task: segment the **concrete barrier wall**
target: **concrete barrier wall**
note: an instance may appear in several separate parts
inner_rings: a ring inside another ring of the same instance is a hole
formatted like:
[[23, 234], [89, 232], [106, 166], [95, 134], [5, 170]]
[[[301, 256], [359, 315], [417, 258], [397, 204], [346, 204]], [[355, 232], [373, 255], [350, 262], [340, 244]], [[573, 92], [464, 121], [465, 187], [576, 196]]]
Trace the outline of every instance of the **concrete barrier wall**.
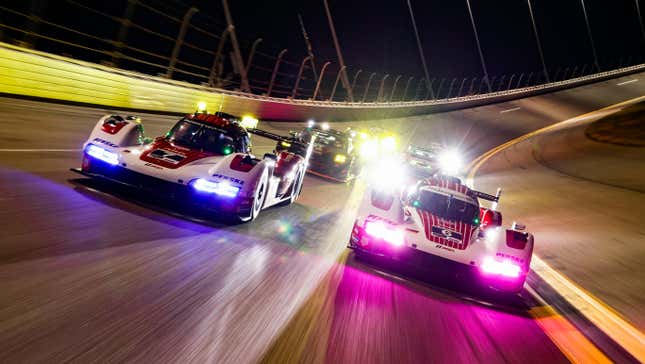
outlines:
[[432, 113], [504, 101], [581, 85], [644, 70], [645, 64], [549, 84], [487, 94], [439, 100], [384, 103], [353, 103], [282, 99], [213, 88], [117, 69], [23, 48], [0, 42], [0, 93], [126, 109], [173, 113], [186, 113], [193, 112], [198, 101], [206, 101], [212, 111], [222, 106], [223, 111], [239, 115], [250, 114], [262, 119], [273, 120], [304, 120], [310, 118], [321, 120], [358, 120], [388, 118]]

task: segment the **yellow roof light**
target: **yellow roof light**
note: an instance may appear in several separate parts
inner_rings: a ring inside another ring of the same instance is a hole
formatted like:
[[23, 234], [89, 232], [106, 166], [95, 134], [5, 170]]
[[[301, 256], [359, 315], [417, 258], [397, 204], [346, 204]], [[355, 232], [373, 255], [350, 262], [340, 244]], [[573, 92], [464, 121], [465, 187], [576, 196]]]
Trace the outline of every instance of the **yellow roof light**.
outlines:
[[204, 113], [208, 112], [207, 111], [207, 106], [206, 102], [202, 101], [199, 101], [197, 105], [197, 112]]
[[259, 121], [258, 119], [248, 115], [244, 116], [243, 116], [240, 124], [244, 127], [248, 129], [256, 129]]

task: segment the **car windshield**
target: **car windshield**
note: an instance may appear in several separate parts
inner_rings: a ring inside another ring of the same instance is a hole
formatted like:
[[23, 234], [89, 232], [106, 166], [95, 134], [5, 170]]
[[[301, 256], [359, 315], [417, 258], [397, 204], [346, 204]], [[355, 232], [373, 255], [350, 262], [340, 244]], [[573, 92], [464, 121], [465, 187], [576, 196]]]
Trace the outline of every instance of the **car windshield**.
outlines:
[[478, 216], [479, 209], [475, 204], [455, 198], [454, 196], [437, 193], [432, 191], [422, 190], [419, 194], [418, 203], [417, 207], [439, 217], [449, 220], [462, 222], [472, 224]]
[[227, 135], [225, 131], [217, 128], [187, 120], [181, 120], [170, 131], [167, 136], [170, 141], [179, 145], [193, 149], [198, 149], [209, 152], [219, 154], [223, 154], [225, 146], [229, 146], [238, 151], [239, 147], [230, 136]]
[[331, 147], [341, 149], [346, 149], [346, 139], [341, 137], [323, 133], [317, 133], [315, 141], [315, 145], [320, 146], [327, 147]]

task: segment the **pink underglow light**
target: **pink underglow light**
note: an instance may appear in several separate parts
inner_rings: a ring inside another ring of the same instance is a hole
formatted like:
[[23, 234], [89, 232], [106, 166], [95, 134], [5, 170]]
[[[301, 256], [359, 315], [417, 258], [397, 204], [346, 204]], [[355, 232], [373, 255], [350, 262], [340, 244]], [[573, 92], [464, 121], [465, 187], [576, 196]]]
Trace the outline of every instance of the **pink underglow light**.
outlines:
[[516, 264], [510, 261], [506, 260], [502, 261], [498, 261], [490, 257], [486, 257], [481, 266], [482, 271], [487, 274], [497, 275], [512, 278], [516, 278], [520, 276], [521, 268]]
[[384, 240], [390, 244], [397, 247], [404, 245], [404, 235], [403, 231], [390, 226], [382, 221], [367, 221], [365, 225], [365, 232], [372, 237]]

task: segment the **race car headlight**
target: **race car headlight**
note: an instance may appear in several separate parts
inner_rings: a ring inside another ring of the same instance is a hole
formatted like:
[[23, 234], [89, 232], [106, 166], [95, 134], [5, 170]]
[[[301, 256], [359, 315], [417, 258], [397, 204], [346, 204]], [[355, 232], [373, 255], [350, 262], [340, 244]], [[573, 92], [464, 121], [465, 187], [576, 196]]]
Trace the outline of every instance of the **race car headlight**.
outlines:
[[381, 239], [394, 246], [398, 247], [404, 245], [404, 232], [389, 225], [384, 222], [380, 221], [367, 221], [365, 224], [365, 233], [370, 236], [377, 239]]
[[89, 144], [85, 151], [87, 155], [105, 162], [111, 165], [115, 165], [119, 164], [118, 154], [107, 150], [93, 144]]
[[383, 151], [387, 152], [391, 152], [395, 150], [396, 150], [397, 145], [396, 138], [393, 136], [389, 136], [385, 137], [381, 140], [380, 145]]
[[480, 267], [481, 271], [485, 274], [501, 276], [509, 278], [516, 278], [520, 276], [521, 271], [521, 267], [509, 260], [499, 261], [491, 257], [486, 257], [483, 261]]
[[249, 129], [256, 129], [259, 121], [258, 119], [248, 115], [242, 117], [242, 119], [240, 123], [243, 127]]
[[378, 143], [374, 140], [366, 140], [361, 144], [360, 149], [360, 155], [364, 158], [369, 158], [376, 157], [378, 154]]
[[225, 181], [217, 182], [211, 181], [201, 178], [191, 181], [191, 186], [196, 190], [201, 192], [215, 194], [226, 197], [233, 197], [237, 196], [241, 188], [237, 186], [234, 186], [229, 183]]
[[346, 162], [347, 158], [347, 156], [342, 154], [336, 154], [334, 158], [334, 162], [340, 164], [342, 164]]
[[448, 150], [450, 151], [445, 151], [439, 155], [439, 165], [442, 173], [449, 175], [454, 175], [458, 173], [462, 168], [463, 162], [460, 155], [457, 151], [453, 150]]

